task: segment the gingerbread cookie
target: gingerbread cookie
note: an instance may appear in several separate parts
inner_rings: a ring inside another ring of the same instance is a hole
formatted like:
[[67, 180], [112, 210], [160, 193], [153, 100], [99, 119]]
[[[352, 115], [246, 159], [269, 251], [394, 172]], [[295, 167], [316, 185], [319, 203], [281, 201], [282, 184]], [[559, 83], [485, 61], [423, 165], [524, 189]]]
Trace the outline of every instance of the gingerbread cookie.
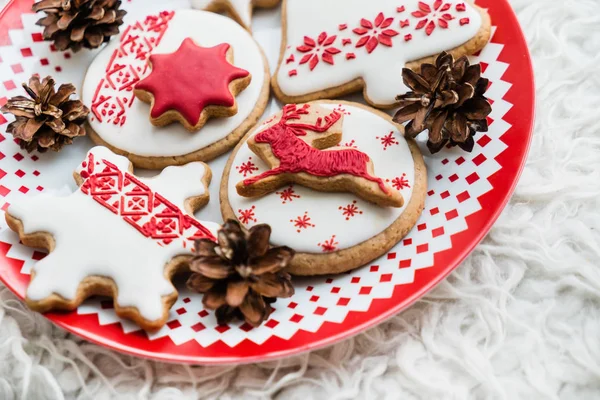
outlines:
[[[289, 106], [249, 133], [234, 150], [225, 168], [220, 188], [221, 208], [224, 219], [235, 218], [248, 228], [263, 222], [272, 226], [272, 244], [289, 246], [297, 251], [289, 272], [298, 275], [318, 275], [344, 272], [366, 264], [387, 252], [405, 236], [416, 223], [423, 209], [426, 193], [426, 168], [421, 154], [415, 141], [403, 138], [403, 126], [393, 123], [388, 115], [360, 104], [348, 102], [318, 101], [307, 105]], [[288, 171], [296, 171], [299, 165], [306, 175], [306, 167], [323, 165], [323, 170], [312, 174], [321, 174], [322, 187], [312, 188], [302, 180], [287, 179], [288, 184], [277, 189], [270, 187], [259, 197], [249, 197], [238, 194], [242, 185], [252, 186], [258, 182], [270, 179], [269, 172], [283, 166]], [[353, 190], [343, 179], [354, 178], [366, 172], [398, 195], [404, 201], [401, 207], [383, 206], [364, 195], [363, 188], [383, 192], [379, 182], [360, 177], [361, 190]], [[268, 146], [273, 155], [279, 155], [281, 162], [272, 162], [267, 152], [257, 150], [256, 146]], [[285, 154], [274, 149], [285, 142], [285, 149], [300, 149]], [[332, 160], [330, 154], [338, 151], [348, 151], [345, 156]], [[373, 163], [356, 163], [359, 154], [367, 156]], [[326, 188], [324, 183], [329, 181], [332, 187]]]
[[177, 292], [169, 280], [176, 272], [186, 267], [196, 239], [203, 238], [215, 239], [218, 224], [197, 221], [191, 214], [209, 201], [207, 187], [212, 176], [207, 165], [198, 162], [179, 167], [170, 167], [154, 178], [138, 178], [131, 174], [132, 166], [126, 158], [116, 155], [105, 147], [94, 147], [73, 175], [81, 188], [67, 197], [38, 196], [25, 198], [9, 207], [6, 213], [6, 220], [10, 228], [19, 234], [21, 241], [28, 246], [46, 249], [51, 253], [33, 267], [31, 282], [26, 293], [26, 301], [30, 308], [42, 312], [58, 309], [73, 310], [91, 295], [113, 296], [117, 315], [131, 319], [144, 329], [157, 330], [166, 323], [169, 310], [177, 298]]
[[192, 0], [192, 6], [197, 9], [215, 12], [224, 12], [230, 15], [231, 17], [245, 28], [250, 30], [253, 7], [269, 8], [274, 7], [279, 3], [279, 0]]
[[330, 113], [317, 105], [306, 104], [302, 106], [288, 105], [275, 117], [275, 121], [259, 133], [249, 138], [247, 142], [249, 148], [271, 168], [267, 171], [243, 180], [236, 185], [237, 194], [246, 197], [256, 197], [271, 193], [285, 185], [297, 183], [315, 190], [327, 192], [350, 192], [366, 200], [382, 206], [402, 207], [404, 203], [402, 195], [374, 174], [374, 163], [368, 155], [355, 148], [340, 146], [342, 138], [343, 114], [336, 110]]
[[448, 51], [456, 57], [473, 54], [482, 49], [489, 40], [491, 32], [491, 21], [486, 11], [463, 0], [431, 0], [427, 1], [411, 0], [375, 0], [368, 2], [361, 0], [284, 0], [282, 21], [283, 35], [279, 65], [272, 82], [275, 94], [284, 103], [295, 103], [340, 96], [362, 90], [368, 103], [379, 108], [392, 108], [397, 104], [396, 96], [406, 90], [402, 77], [402, 68], [406, 66], [415, 69], [419, 68], [422, 62], [432, 61], [435, 56], [443, 51]]
[[[212, 48], [204, 48], [197, 45], [191, 38], [186, 38], [175, 53], [151, 55], [149, 59], [151, 73], [135, 85], [134, 91], [137, 98], [151, 104], [150, 119], [154, 126], [165, 126], [178, 121], [189, 131], [198, 131], [210, 117], [230, 117], [236, 115], [238, 108], [234, 97], [247, 88], [251, 81], [251, 76], [249, 72], [232, 65], [233, 52], [229, 44], [221, 44]], [[181, 74], [175, 79], [171, 79], [172, 73], [179, 70], [189, 71], [189, 74]], [[197, 79], [200, 75], [205, 79]]]
[[[143, 17], [132, 16], [119, 38], [114, 40], [98, 54], [88, 69], [83, 86], [82, 99], [90, 109], [89, 134], [93, 141], [129, 158], [136, 167], [158, 169], [170, 165], [181, 165], [194, 161], [208, 161], [232, 148], [264, 112], [269, 96], [269, 76], [268, 65], [261, 49], [249, 33], [231, 19], [213, 13], [195, 10], [154, 11]], [[153, 55], [170, 65], [166, 77], [155, 80], [148, 61]], [[160, 124], [176, 119], [195, 128], [201, 126], [201, 130], [191, 133], [180, 123], [173, 123], [166, 126], [153, 126], [151, 119]], [[135, 87], [144, 98], [143, 92], [152, 93], [155, 100], [154, 107], [135, 97]], [[203, 118], [212, 111], [217, 111], [218, 118], [211, 118], [202, 126]], [[194, 54], [183, 59], [179, 56], [187, 50]], [[242, 92], [243, 87], [249, 77], [251, 81]]]

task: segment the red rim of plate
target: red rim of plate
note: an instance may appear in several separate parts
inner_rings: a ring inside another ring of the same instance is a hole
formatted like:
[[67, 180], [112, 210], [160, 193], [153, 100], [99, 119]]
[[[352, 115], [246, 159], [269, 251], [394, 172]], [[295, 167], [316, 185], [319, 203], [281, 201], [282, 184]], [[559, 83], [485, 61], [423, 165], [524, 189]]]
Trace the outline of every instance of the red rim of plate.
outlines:
[[[384, 321], [409, 306], [444, 279], [462, 262], [487, 234], [511, 197], [525, 164], [533, 133], [535, 99], [534, 91], [535, 87], [530, 55], [516, 16], [507, 1], [479, 0], [478, 5], [487, 9], [495, 22], [501, 21], [495, 32], [494, 41], [505, 45], [497, 60], [510, 64], [502, 79], [513, 84], [503, 98], [514, 106], [502, 118], [512, 126], [500, 139], [509, 147], [495, 159], [503, 167], [488, 179], [494, 188], [478, 198], [482, 209], [466, 218], [468, 229], [452, 236], [452, 248], [435, 254], [434, 266], [416, 271], [414, 283], [395, 286], [392, 296], [387, 299], [373, 299], [368, 311], [350, 311], [342, 323], [326, 322], [314, 333], [300, 330], [288, 340], [273, 336], [260, 345], [246, 339], [235, 347], [230, 347], [220, 340], [205, 348], [193, 340], [181, 345], [175, 345], [168, 336], [151, 341], [142, 330], [125, 334], [119, 323], [101, 326], [96, 315], [80, 315], [76, 312], [64, 313], [46, 313], [46, 317], [59, 326], [94, 343], [128, 354], [166, 362], [201, 364], [226, 364], [259, 362], [298, 354], [330, 345], [355, 335]], [[0, 280], [15, 293], [24, 293], [30, 277], [19, 273], [21, 261], [6, 256], [11, 245], [0, 242]], [[0, 14], [0, 45], [10, 45], [8, 30], [22, 28], [20, 14], [31, 12], [32, 0], [10, 0]]]

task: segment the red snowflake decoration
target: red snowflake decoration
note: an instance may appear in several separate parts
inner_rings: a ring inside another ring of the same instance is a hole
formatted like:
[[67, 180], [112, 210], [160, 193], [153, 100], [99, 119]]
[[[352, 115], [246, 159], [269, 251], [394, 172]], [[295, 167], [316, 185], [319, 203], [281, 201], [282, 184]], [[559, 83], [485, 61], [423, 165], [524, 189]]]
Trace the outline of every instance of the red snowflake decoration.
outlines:
[[294, 220], [295, 219], [290, 220], [294, 225], [297, 229], [297, 232], [300, 233], [302, 229], [307, 229], [313, 227], [315, 227], [315, 225], [311, 223], [311, 219], [308, 215], [308, 212], [305, 212], [305, 214], [301, 216], [299, 216]]
[[397, 190], [401, 190], [405, 188], [410, 188], [410, 186], [409, 182], [406, 178], [406, 174], [402, 174], [402, 176], [401, 177], [397, 177], [392, 180], [392, 186]]
[[358, 206], [356, 206], [357, 201], [356, 200], [352, 202], [354, 203], [348, 204], [348, 205], [344, 207], [340, 206], [338, 210], [342, 210], [343, 215], [346, 217], [346, 220], [350, 220], [350, 218], [357, 216], [355, 215], [363, 214], [363, 211], [359, 210]]
[[294, 198], [300, 198], [301, 196], [296, 194], [293, 188], [293, 186], [288, 186], [290, 187], [286, 189], [281, 192], [276, 192], [276, 194], [278, 194], [282, 200], [282, 204], [286, 204], [286, 202], [292, 202]]
[[428, 36], [431, 35], [437, 26], [444, 29], [448, 29], [448, 21], [455, 19], [450, 13], [446, 13], [451, 7], [451, 3], [444, 3], [443, 0], [435, 0], [432, 7], [426, 3], [422, 2], [417, 3], [419, 10], [412, 12], [411, 15], [417, 18], [423, 18], [418, 23], [416, 27], [417, 30], [425, 27], [425, 31]]
[[361, 26], [353, 30], [354, 33], [362, 36], [356, 44], [356, 48], [366, 46], [368, 53], [372, 53], [380, 43], [385, 46], [392, 47], [392, 38], [398, 35], [397, 31], [392, 29], [388, 29], [393, 22], [395, 18], [388, 18], [386, 19], [383, 13], [379, 13], [373, 23], [365, 18], [361, 19]]
[[392, 131], [387, 135], [383, 137], [376, 137], [376, 139], [379, 139], [384, 147], [384, 152], [389, 147], [393, 145], [398, 145], [399, 143], [394, 136], [394, 132]]
[[358, 148], [355, 144], [355, 140], [354, 139], [350, 141], [343, 144], [341, 147], [353, 148], [357, 149]]
[[243, 163], [240, 166], [236, 166], [236, 170], [241, 174], [243, 174], [244, 178], [248, 175], [252, 175], [254, 172], [259, 170], [252, 161], [252, 160], [251, 156], [248, 161]]
[[254, 210], [257, 207], [253, 206], [249, 209], [244, 210], [240, 209], [238, 210], [239, 216], [238, 214], [238, 219], [245, 225], [249, 224], [251, 222], [257, 222], [257, 221]]
[[335, 240], [335, 236], [334, 234], [331, 238], [321, 243], [318, 243], [318, 246], [321, 247], [321, 248], [323, 252], [333, 252], [337, 250], [337, 246], [340, 243]]
[[337, 35], [328, 36], [326, 32], [322, 32], [317, 39], [317, 41], [307, 36], [304, 37], [304, 45], [297, 47], [297, 50], [302, 53], [306, 53], [300, 61], [301, 65], [308, 63], [311, 71], [318, 65], [320, 59], [329, 64], [334, 65], [334, 60], [333, 56], [341, 52], [338, 48], [332, 46], [337, 38]]
[[347, 111], [345, 107], [342, 105], [340, 104], [333, 110], [339, 112], [340, 114], [347, 115], [351, 115], [351, 112]]

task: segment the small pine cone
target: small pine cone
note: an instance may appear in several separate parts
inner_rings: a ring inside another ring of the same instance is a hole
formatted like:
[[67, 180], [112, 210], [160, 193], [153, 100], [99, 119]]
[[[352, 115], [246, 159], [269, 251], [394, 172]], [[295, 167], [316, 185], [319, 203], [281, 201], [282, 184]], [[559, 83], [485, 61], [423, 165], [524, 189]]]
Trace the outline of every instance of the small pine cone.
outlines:
[[53, 41], [56, 48], [61, 51], [69, 49], [77, 53], [83, 47], [91, 49], [97, 48], [104, 43], [109, 41], [112, 36], [119, 34], [119, 28], [127, 11], [120, 10], [121, 0], [42, 0], [33, 5], [32, 11], [37, 12], [44, 11], [47, 15], [39, 20], [36, 24], [44, 27], [43, 36], [45, 40]]
[[8, 125], [7, 132], [13, 135], [18, 141], [21, 148], [26, 150], [30, 153], [35, 150], [43, 153], [49, 149], [59, 151], [66, 145], [70, 145], [75, 137], [84, 136], [86, 132], [83, 125], [89, 113], [89, 109], [79, 100], [70, 100], [71, 95], [76, 91], [73, 84], [63, 84], [55, 91], [55, 80], [47, 76], [41, 83], [38, 75], [33, 75], [27, 84], [23, 84], [24, 89], [30, 97], [18, 96], [11, 98], [0, 110], [4, 113], [9, 113], [15, 116], [16, 120]]
[[195, 251], [196, 255], [189, 264], [193, 273], [187, 283], [190, 289], [204, 294], [203, 303], [206, 308], [214, 310], [219, 324], [225, 324], [234, 319], [241, 319], [255, 327], [267, 320], [272, 310], [271, 304], [278, 298], [289, 298], [295, 293], [291, 281], [291, 276], [284, 270], [289, 264], [294, 255], [294, 251], [287, 247], [268, 248], [271, 228], [265, 224], [254, 226], [246, 234], [237, 221], [227, 221], [218, 233], [218, 243], [205, 239], [197, 240]]

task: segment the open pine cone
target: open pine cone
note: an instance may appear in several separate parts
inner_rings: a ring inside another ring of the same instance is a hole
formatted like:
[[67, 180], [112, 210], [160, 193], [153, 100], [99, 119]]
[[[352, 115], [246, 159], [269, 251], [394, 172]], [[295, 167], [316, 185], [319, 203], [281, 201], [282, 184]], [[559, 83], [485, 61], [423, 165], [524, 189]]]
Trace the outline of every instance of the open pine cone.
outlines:
[[436, 65], [426, 63], [422, 64], [420, 74], [406, 68], [403, 69], [403, 81], [412, 91], [397, 97], [401, 107], [393, 118], [396, 123], [410, 122], [406, 127], [406, 135], [413, 138], [425, 130], [429, 129], [429, 140], [427, 145], [431, 153], [437, 153], [446, 145], [457, 146], [466, 151], [471, 152], [474, 146], [474, 137], [477, 132], [484, 132], [488, 131], [487, 117], [491, 111], [491, 106], [484, 94], [487, 89], [489, 80], [481, 77], [481, 68], [480, 64], [470, 65], [466, 55], [455, 61], [451, 54], [443, 52], [436, 60]]
[[295, 293], [291, 281], [291, 276], [282, 270], [289, 264], [295, 253], [292, 249], [285, 247], [269, 248], [271, 228], [265, 224], [254, 226], [246, 234], [237, 221], [228, 220], [218, 232], [218, 243], [205, 239], [196, 241], [195, 256], [189, 264], [193, 273], [186, 283], [190, 289], [204, 294], [203, 303], [206, 308], [216, 311], [216, 316], [219, 324], [225, 324], [236, 318], [243, 320], [256, 327], [267, 320], [272, 310], [271, 305], [277, 298], [289, 298]]
[[83, 125], [90, 110], [79, 100], [70, 100], [70, 96], [75, 93], [76, 89], [72, 84], [63, 84], [55, 91], [55, 81], [50, 77], [45, 77], [41, 83], [38, 75], [33, 75], [29, 81], [29, 85], [23, 84], [24, 89], [30, 97], [18, 96], [11, 98], [0, 110], [4, 113], [10, 113], [16, 116], [16, 120], [8, 125], [7, 132], [12, 134], [19, 142], [20, 147], [30, 152], [37, 150], [42, 153], [48, 150], [59, 151], [66, 145], [72, 144], [73, 138], [86, 135]]
[[112, 36], [119, 33], [119, 28], [127, 11], [120, 10], [121, 0], [42, 0], [32, 6], [34, 12], [43, 11], [48, 15], [38, 21], [36, 25], [45, 26], [43, 36], [45, 40], [53, 41], [56, 48], [61, 51], [69, 49], [77, 53], [82, 47], [93, 49], [97, 48], [102, 44], [109, 41]]

